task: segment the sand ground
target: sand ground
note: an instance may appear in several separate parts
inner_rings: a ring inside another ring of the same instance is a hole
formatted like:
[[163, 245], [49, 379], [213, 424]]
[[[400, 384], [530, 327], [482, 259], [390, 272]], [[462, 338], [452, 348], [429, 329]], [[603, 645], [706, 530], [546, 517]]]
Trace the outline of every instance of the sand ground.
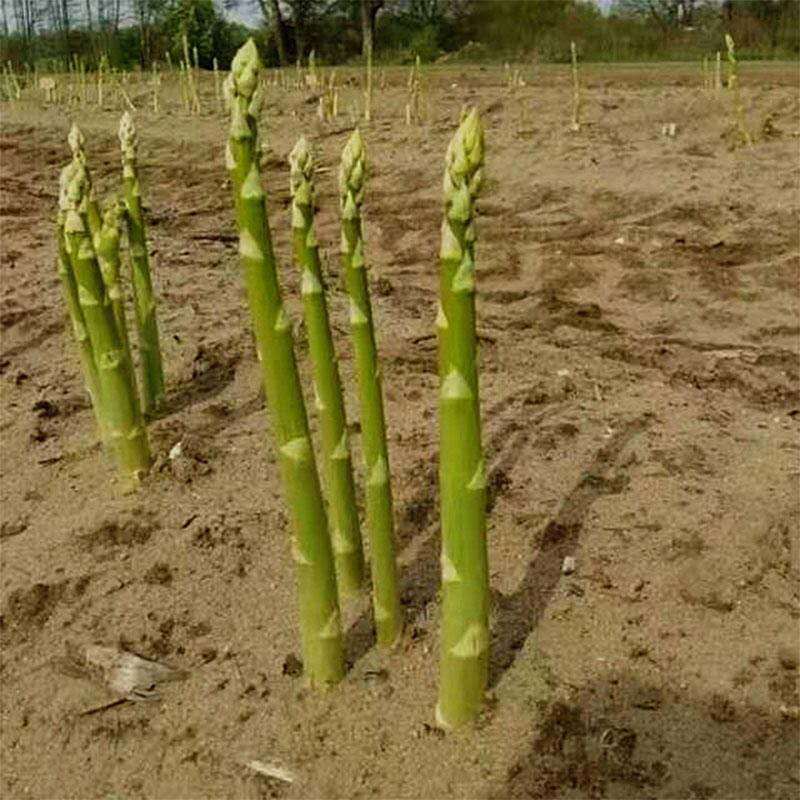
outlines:
[[[372, 166], [364, 213], [386, 397], [407, 636], [394, 654], [376, 652], [366, 604], [346, 608], [349, 677], [337, 691], [315, 696], [296, 678], [296, 610], [286, 520], [244, 300], [223, 153], [225, 124], [205, 81], [206, 112], [197, 119], [181, 113], [139, 115], [142, 172], [169, 392], [167, 408], [150, 427], [157, 465], [140, 493], [121, 497], [98, 445], [72, 344], [67, 337], [54, 258], [53, 219], [70, 118], [82, 124], [99, 194], [118, 186], [117, 109], [54, 109], [30, 98], [1, 108], [0, 405], [2, 527], [0, 709], [3, 798], [738, 798], [797, 798], [798, 776], [799, 380], [798, 88], [797, 65], [743, 65], [742, 82], [748, 123], [759, 138], [754, 148], [732, 148], [731, 98], [703, 91], [694, 65], [598, 66], [584, 70], [584, 127], [571, 134], [569, 76], [564, 67], [538, 68], [514, 96], [503, 86], [501, 69], [466, 66], [432, 70], [427, 79], [427, 119], [420, 127], [403, 124], [405, 73], [390, 72], [365, 135]], [[480, 206], [478, 260], [483, 415], [491, 491], [489, 539], [493, 600], [492, 701], [477, 728], [445, 736], [433, 727], [437, 664], [438, 552], [435, 308], [442, 155], [464, 102], [479, 104], [487, 127], [487, 182]], [[266, 180], [274, 236], [306, 380], [308, 361], [289, 246], [287, 153], [303, 132], [319, 154], [319, 229], [358, 465], [358, 420], [338, 251], [336, 169], [357, 87], [343, 92], [343, 117], [323, 126], [309, 93], [270, 88], [265, 114]], [[109, 695], [72, 666], [68, 655], [91, 643], [118, 646], [187, 671], [187, 679], [163, 686], [160, 701], [128, 703], [92, 713]], [[292, 770], [294, 783], [262, 777], [242, 764], [256, 759]], [[565, 555], [575, 557], [575, 572], [561, 574]], [[147, 89], [132, 87], [133, 103], [144, 104]], [[663, 137], [662, 125], [675, 122], [677, 136]]]

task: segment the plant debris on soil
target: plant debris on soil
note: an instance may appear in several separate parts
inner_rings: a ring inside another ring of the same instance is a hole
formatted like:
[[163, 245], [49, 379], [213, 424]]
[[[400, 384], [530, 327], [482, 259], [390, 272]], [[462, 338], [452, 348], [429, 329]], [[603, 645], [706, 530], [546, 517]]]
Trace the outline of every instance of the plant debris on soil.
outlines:
[[[2, 437], [0, 623], [0, 792], [4, 798], [714, 798], [793, 798], [800, 792], [798, 714], [800, 327], [797, 65], [741, 65], [742, 94], [753, 124], [769, 113], [774, 134], [750, 148], [729, 149], [730, 98], [703, 94], [697, 66], [586, 67], [582, 131], [569, 133], [569, 69], [548, 66], [511, 100], [500, 70], [461, 67], [430, 72], [428, 118], [421, 127], [403, 124], [404, 72], [391, 73], [364, 133], [372, 169], [363, 210], [387, 409], [406, 635], [392, 654], [376, 651], [367, 598], [344, 609], [349, 676], [340, 688], [317, 695], [301, 683], [294, 585], [285, 513], [244, 298], [224, 155], [226, 119], [219, 115], [138, 118], [143, 183], [168, 387], [167, 406], [150, 428], [156, 464], [139, 493], [121, 496], [100, 447], [65, 321], [55, 264], [54, 221], [58, 170], [67, 159], [65, 110], [30, 102], [1, 107], [0, 433]], [[479, 204], [477, 256], [482, 405], [488, 472], [492, 623], [491, 700], [478, 726], [447, 736], [433, 726], [437, 674], [439, 559], [435, 317], [443, 155], [464, 101], [483, 109], [487, 143], [486, 186]], [[287, 154], [302, 132], [314, 143], [319, 163], [317, 224], [356, 457], [360, 464], [355, 385], [339, 256], [335, 166], [349, 130], [345, 119], [324, 127], [300, 93], [271, 89], [264, 114], [265, 170], [273, 234], [307, 390], [311, 382], [298, 293], [299, 271], [291, 264]], [[138, 687], [152, 702], [115, 702], [122, 693], [65, 666], [65, 652], [143, 661], [184, 679]], [[76, 110], [100, 197], [118, 186], [117, 111]], [[660, 134], [673, 121], [676, 137]]]

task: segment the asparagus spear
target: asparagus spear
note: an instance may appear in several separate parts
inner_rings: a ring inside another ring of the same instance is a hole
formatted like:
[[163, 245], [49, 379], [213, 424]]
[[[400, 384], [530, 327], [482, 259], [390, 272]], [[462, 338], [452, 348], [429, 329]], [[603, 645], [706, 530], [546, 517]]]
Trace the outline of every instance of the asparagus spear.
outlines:
[[85, 138], [77, 125], [73, 123], [67, 138], [68, 144], [72, 153], [73, 160], [81, 163], [86, 171], [86, 179], [87, 185], [85, 206], [87, 221], [93, 242], [96, 248], [102, 226], [102, 217], [99, 204], [95, 196], [87, 163], [85, 148]]
[[358, 379], [364, 457], [366, 470], [366, 509], [371, 545], [373, 601], [378, 643], [387, 647], [395, 644], [402, 630], [402, 617], [399, 598], [393, 536], [393, 511], [383, 403], [376, 343], [364, 256], [361, 213], [366, 175], [365, 147], [357, 128], [344, 148], [339, 175], [342, 224], [342, 256], [350, 302], [350, 319]]
[[[101, 273], [113, 311], [119, 334], [125, 350], [128, 362], [132, 365], [131, 353], [127, 325], [123, 290], [119, 280], [120, 262], [120, 224], [125, 212], [116, 197], [108, 205], [103, 215], [99, 236], [96, 241], [96, 250]], [[131, 379], [135, 385], [135, 375], [132, 370]]]
[[290, 154], [292, 209], [293, 246], [295, 257], [302, 270], [302, 293], [306, 324], [314, 372], [316, 400], [321, 424], [325, 476], [327, 483], [332, 540], [339, 591], [343, 597], [357, 593], [363, 584], [364, 561], [349, 446], [347, 440], [345, 410], [337, 361], [329, 324], [324, 284], [314, 230], [314, 162], [306, 140], [302, 136]]
[[143, 409], [146, 415], [154, 412], [164, 401], [165, 385], [156, 313], [156, 304], [152, 285], [136, 160], [137, 136], [131, 115], [127, 111], [122, 116], [119, 129], [122, 157], [124, 198], [131, 258], [132, 281], [136, 321], [138, 331], [142, 387]]
[[482, 450], [476, 348], [474, 285], [474, 202], [481, 185], [484, 150], [483, 130], [475, 108], [465, 115], [447, 150], [444, 184], [445, 215], [442, 227], [440, 258], [440, 308], [437, 320], [439, 339], [440, 389], [440, 479], [442, 535], [442, 620], [439, 700], [436, 711], [437, 721], [444, 727], [454, 727], [472, 719], [479, 713], [487, 680], [489, 641], [488, 618], [488, 575], [486, 535], [486, 481]]
[[257, 142], [257, 122], [262, 99], [259, 87], [260, 62], [254, 41], [250, 38], [236, 54], [224, 86], [231, 113], [231, 124], [226, 157], [232, 180], [240, 243], [239, 248], [267, 400], [272, 412], [274, 431], [278, 445], [282, 478], [293, 526], [292, 549], [297, 571], [303, 656], [306, 675], [312, 685], [323, 687], [341, 681], [345, 670], [333, 555], [294, 353], [291, 325], [282, 303], [261, 180]]
[[66, 181], [62, 180], [60, 207], [57, 218], [57, 232], [58, 274], [62, 284], [63, 294], [78, 352], [87, 391], [89, 395], [101, 439], [105, 440], [104, 422], [101, 410], [101, 403], [98, 376], [91, 342], [87, 331], [83, 313], [79, 300], [78, 287], [72, 269], [64, 232], [64, 221], [66, 214], [61, 208], [66, 204]]
[[126, 488], [135, 486], [149, 467], [150, 457], [146, 431], [133, 384], [130, 379], [131, 370], [108, 297], [94, 249], [86, 216], [88, 182], [85, 166], [74, 159], [61, 174], [65, 189], [62, 194], [65, 242], [77, 288], [78, 297], [92, 349], [97, 372], [101, 409], [108, 440], [114, 454]]

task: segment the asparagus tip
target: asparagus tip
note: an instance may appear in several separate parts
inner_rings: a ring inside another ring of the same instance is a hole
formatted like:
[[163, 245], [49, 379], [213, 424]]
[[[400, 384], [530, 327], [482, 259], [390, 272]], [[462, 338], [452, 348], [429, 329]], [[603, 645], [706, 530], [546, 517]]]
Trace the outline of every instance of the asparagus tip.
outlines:
[[344, 148], [342, 155], [340, 173], [340, 190], [343, 196], [350, 192], [357, 196], [363, 188], [366, 175], [366, 154], [363, 139], [358, 128], [355, 128]]
[[299, 173], [298, 175], [310, 179], [313, 168], [313, 159], [309, 145], [305, 136], [301, 136], [290, 153], [288, 158], [292, 174]]
[[68, 134], [67, 141], [72, 153], [73, 158], [78, 158], [83, 151], [85, 140], [83, 135], [76, 123], [73, 123]]
[[129, 148], [135, 143], [136, 135], [136, 131], [133, 119], [130, 113], [126, 110], [121, 117], [118, 133], [119, 139], [123, 149]]
[[231, 82], [237, 93], [247, 98], [251, 98], [256, 89], [260, 64], [260, 59], [256, 45], [252, 37], [237, 51], [231, 65]]

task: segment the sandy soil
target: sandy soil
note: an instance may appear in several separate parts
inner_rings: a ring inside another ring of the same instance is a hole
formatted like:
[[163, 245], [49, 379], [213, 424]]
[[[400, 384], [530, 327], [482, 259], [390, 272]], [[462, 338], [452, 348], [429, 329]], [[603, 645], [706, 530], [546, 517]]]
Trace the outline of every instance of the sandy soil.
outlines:
[[[800, 790], [798, 716], [799, 521], [798, 92], [796, 65], [745, 66], [742, 79], [749, 123], [756, 132], [770, 113], [773, 133], [751, 149], [730, 149], [730, 98], [704, 95], [694, 66], [588, 68], [583, 130], [569, 134], [570, 98], [565, 68], [543, 68], [515, 98], [503, 88], [501, 71], [458, 67], [430, 74], [428, 120], [421, 128], [402, 125], [404, 74], [392, 73], [366, 137], [373, 164], [365, 213], [386, 392], [407, 635], [396, 654], [377, 653], [365, 604], [347, 608], [349, 678], [327, 696], [308, 693], [297, 676], [296, 610], [283, 506], [243, 296], [223, 157], [224, 121], [218, 114], [140, 120], [142, 163], [169, 390], [168, 408], [150, 427], [157, 462], [145, 487], [135, 496], [119, 496], [99, 448], [64, 319], [54, 261], [53, 226], [58, 168], [66, 159], [67, 113], [30, 100], [2, 108], [1, 417], [2, 446], [1, 791], [6, 798], [795, 798]], [[480, 208], [478, 262], [485, 444], [491, 467], [490, 559], [493, 596], [492, 702], [477, 728], [446, 736], [434, 728], [438, 614], [435, 298], [442, 156], [464, 101], [480, 103], [487, 124], [488, 180]], [[301, 131], [313, 138], [320, 161], [318, 231], [330, 280], [330, 299], [357, 447], [357, 413], [338, 254], [335, 167], [349, 124], [316, 122], [314, 98], [272, 89], [265, 115], [271, 219], [307, 379], [307, 353], [299, 315], [297, 270], [289, 262], [287, 153]], [[110, 697], [69, 658], [91, 642], [123, 648], [187, 671], [186, 679], [162, 686], [160, 700], [100, 708]], [[78, 110], [97, 184], [103, 194], [117, 185], [116, 111]], [[254, 759], [292, 770], [294, 783], [259, 776], [243, 764]], [[576, 558], [575, 572], [561, 574], [566, 555]], [[662, 137], [662, 124], [677, 124], [676, 138]], [[181, 441], [182, 457], [166, 456]]]

